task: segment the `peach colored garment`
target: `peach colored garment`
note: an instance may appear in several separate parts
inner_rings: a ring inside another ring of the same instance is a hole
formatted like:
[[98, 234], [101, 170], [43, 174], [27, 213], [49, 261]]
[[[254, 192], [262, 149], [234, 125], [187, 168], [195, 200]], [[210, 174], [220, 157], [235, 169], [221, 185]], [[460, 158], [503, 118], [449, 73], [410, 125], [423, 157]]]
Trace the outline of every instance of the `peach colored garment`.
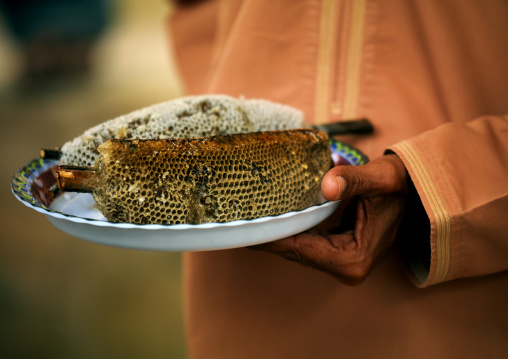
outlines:
[[[241, 249], [185, 254], [185, 283], [187, 331], [191, 358], [508, 358], [508, 128], [508, 98], [508, 2], [504, 0], [473, 1], [455, 0], [298, 0], [215, 0], [174, 12], [167, 28], [189, 93], [221, 93], [252, 98], [266, 98], [303, 109], [309, 122], [330, 122], [355, 117], [368, 117], [377, 129], [372, 136], [342, 138], [375, 159], [389, 148], [399, 155], [407, 167], [430, 222], [430, 267], [425, 265], [429, 253], [419, 253], [407, 259], [410, 277], [394, 249], [363, 284], [357, 287], [346, 287], [327, 275], [265, 253]], [[415, 225], [413, 232], [400, 239], [406, 243], [419, 240], [423, 231]]]

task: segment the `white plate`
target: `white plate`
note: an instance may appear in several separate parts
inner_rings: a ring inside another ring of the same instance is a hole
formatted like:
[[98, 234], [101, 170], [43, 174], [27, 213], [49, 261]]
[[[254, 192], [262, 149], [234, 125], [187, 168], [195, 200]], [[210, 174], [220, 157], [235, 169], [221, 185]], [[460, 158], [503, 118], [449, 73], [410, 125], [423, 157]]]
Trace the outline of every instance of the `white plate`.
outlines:
[[[260, 218], [252, 220], [242, 220], [225, 223], [212, 223], [193, 225], [186, 224], [174, 225], [140, 225], [124, 223], [113, 223], [102, 220], [89, 220], [82, 217], [70, 217], [54, 212], [46, 214], [49, 221], [62, 231], [78, 238], [105, 245], [135, 249], [162, 251], [199, 251], [243, 247], [275, 240], [301, 232], [318, 224], [332, 213], [338, 205], [338, 202], [327, 202], [321, 205], [314, 206], [298, 212], [292, 212], [277, 216]], [[72, 194], [74, 198], [62, 198], [52, 203], [51, 208], [57, 210], [65, 210], [72, 214], [99, 218], [103, 216], [92, 207], [95, 203], [90, 195], [84, 194]]]
[[[53, 160], [35, 159], [17, 172], [11, 182], [11, 189], [17, 199], [29, 207], [45, 215], [55, 227], [72, 236], [88, 241], [110, 246], [144, 250], [163, 251], [201, 251], [243, 247], [272, 241], [302, 232], [318, 224], [328, 217], [338, 206], [340, 202], [327, 202], [301, 211], [249, 220], [242, 220], [225, 223], [162, 225], [153, 224], [143, 225], [107, 222], [102, 215], [95, 207], [95, 202], [90, 194], [66, 193], [53, 200], [50, 188], [56, 181], [51, 169], [57, 162]], [[357, 165], [366, 163], [368, 159], [360, 152], [345, 144], [331, 140], [332, 157], [337, 164]]]

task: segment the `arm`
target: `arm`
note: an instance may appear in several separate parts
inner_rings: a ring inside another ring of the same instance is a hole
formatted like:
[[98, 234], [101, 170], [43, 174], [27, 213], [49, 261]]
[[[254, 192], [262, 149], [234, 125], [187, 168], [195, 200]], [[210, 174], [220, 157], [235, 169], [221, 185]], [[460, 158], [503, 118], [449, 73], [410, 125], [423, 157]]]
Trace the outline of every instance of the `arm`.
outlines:
[[404, 238], [400, 238], [402, 253], [419, 286], [426, 286], [457, 278], [490, 274], [508, 269], [508, 117], [484, 117], [464, 125], [448, 124], [391, 147], [403, 161], [409, 173], [430, 222], [430, 263], [427, 255], [415, 252], [409, 242], [418, 234], [412, 236], [408, 231], [403, 231]]
[[327, 230], [318, 234], [306, 233], [259, 246], [258, 249], [266, 250], [327, 272], [349, 285], [361, 283], [397, 240], [402, 256], [409, 267], [417, 284], [422, 287], [457, 278], [490, 274], [508, 269], [508, 150], [508, 119], [499, 117], [478, 119], [466, 125], [445, 125], [394, 146], [390, 149], [398, 155], [387, 154], [366, 165], [357, 167], [345, 166], [335, 167], [327, 173], [322, 182], [322, 192], [328, 200], [354, 201], [349, 205], [356, 213], [351, 231], [337, 233]]

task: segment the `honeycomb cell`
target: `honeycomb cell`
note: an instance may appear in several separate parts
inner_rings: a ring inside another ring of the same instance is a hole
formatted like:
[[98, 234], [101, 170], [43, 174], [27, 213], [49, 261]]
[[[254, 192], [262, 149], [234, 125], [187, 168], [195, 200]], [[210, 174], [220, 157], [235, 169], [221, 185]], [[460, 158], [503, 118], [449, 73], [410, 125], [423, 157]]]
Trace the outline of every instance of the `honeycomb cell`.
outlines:
[[[306, 208], [319, 202], [320, 180], [331, 164], [330, 151], [326, 134], [311, 130], [287, 130], [216, 136], [208, 138], [153, 140], [135, 140], [113, 139], [99, 147], [100, 156], [94, 168], [97, 178], [92, 194], [100, 210], [108, 220], [114, 222], [179, 224], [188, 223], [225, 222], [241, 219], [250, 219], [262, 216], [275, 215]], [[184, 153], [186, 157], [186, 162], [180, 161]], [[125, 176], [126, 167], [132, 174]]]

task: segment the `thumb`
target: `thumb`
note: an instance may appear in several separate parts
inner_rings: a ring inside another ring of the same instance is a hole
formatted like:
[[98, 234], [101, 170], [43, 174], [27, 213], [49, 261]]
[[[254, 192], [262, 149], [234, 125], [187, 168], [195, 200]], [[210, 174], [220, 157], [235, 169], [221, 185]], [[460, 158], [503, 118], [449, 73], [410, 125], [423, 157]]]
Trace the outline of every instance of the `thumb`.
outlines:
[[355, 166], [336, 166], [326, 173], [322, 180], [321, 186], [321, 190], [325, 198], [332, 201], [345, 199], [362, 195], [372, 196], [397, 192], [404, 192], [407, 175], [403, 164], [398, 157], [391, 155], [385, 155], [365, 165]]
[[324, 197], [328, 200], [334, 201], [347, 199], [351, 197], [363, 194], [367, 189], [368, 185], [367, 182], [361, 174], [362, 170], [351, 166], [340, 166], [332, 168], [323, 178], [321, 185], [321, 190]]

